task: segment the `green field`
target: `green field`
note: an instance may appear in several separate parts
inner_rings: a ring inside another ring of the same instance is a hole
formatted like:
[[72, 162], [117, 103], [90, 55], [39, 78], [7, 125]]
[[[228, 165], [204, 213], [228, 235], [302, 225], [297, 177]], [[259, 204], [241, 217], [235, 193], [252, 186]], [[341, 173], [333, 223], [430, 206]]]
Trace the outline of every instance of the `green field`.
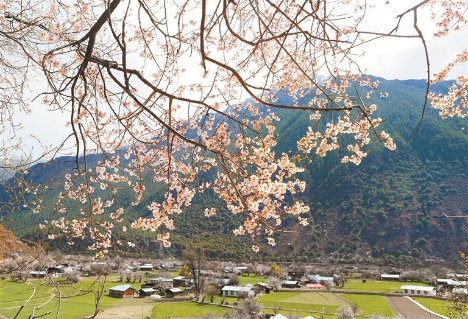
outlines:
[[434, 312], [442, 315], [447, 316], [447, 301], [433, 298], [428, 298], [414, 297], [413, 299], [415, 300], [426, 308]]
[[253, 285], [257, 283], [268, 283], [268, 278], [266, 277], [248, 276], [241, 275], [237, 277], [239, 278], [239, 284], [240, 286], [244, 286], [248, 284], [252, 284]]
[[397, 293], [401, 292], [401, 285], [425, 286], [429, 286], [427, 284], [414, 282], [409, 282], [387, 281], [375, 281], [367, 282], [363, 283], [362, 280], [351, 280], [346, 282], [343, 290], [358, 291], [381, 292], [387, 293], [391, 292], [395, 292]]
[[389, 317], [393, 317], [394, 313], [388, 303], [385, 296], [373, 295], [346, 294], [342, 294], [341, 296], [352, 303], [358, 305], [359, 309], [357, 312], [359, 315], [370, 316], [374, 314]]
[[[64, 285], [60, 287], [60, 292], [62, 296], [60, 306], [58, 301], [59, 292], [55, 286], [49, 286], [43, 285], [41, 281], [35, 280], [29, 283], [21, 283], [6, 281], [0, 281], [0, 314], [10, 317], [14, 317], [19, 310], [21, 306], [25, 305], [17, 318], [29, 318], [35, 306], [35, 316], [39, 316], [46, 315], [41, 318], [55, 318], [59, 307], [60, 307], [60, 318], [78, 318], [94, 313], [94, 302], [95, 298], [94, 293], [84, 293], [92, 284], [91, 279], [87, 279], [74, 286]], [[113, 298], [103, 295], [99, 305], [99, 309], [106, 309], [110, 307], [120, 299]], [[110, 287], [115, 285], [115, 283], [107, 283], [106, 287]], [[24, 302], [31, 298], [27, 304]]]

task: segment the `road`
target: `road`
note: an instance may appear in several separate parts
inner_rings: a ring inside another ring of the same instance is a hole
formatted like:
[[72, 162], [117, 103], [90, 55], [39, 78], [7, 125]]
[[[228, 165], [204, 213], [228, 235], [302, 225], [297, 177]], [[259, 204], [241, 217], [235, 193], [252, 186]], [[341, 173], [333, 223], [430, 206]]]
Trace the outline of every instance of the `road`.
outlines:
[[413, 319], [441, 319], [442, 317], [432, 314], [424, 310], [419, 307], [413, 302], [407, 298], [403, 297], [392, 297], [388, 296], [387, 299], [395, 314], [398, 318]]

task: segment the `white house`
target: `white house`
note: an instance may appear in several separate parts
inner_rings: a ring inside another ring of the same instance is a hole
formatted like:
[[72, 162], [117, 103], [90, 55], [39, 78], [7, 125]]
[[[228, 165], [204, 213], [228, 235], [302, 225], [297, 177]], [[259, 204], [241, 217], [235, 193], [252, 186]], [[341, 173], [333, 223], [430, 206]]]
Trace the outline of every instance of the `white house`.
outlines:
[[249, 295], [251, 291], [252, 287], [252, 285], [247, 285], [243, 287], [235, 286], [226, 286], [221, 289], [222, 293], [223, 296], [230, 297], [243, 297]]
[[381, 274], [380, 277], [381, 280], [386, 281], [390, 281], [394, 280], [395, 281], [399, 281], [400, 279], [400, 275], [398, 274]]
[[436, 294], [436, 289], [435, 287], [425, 286], [402, 285], [400, 289], [401, 289], [403, 294], [412, 295], [420, 295], [435, 296]]

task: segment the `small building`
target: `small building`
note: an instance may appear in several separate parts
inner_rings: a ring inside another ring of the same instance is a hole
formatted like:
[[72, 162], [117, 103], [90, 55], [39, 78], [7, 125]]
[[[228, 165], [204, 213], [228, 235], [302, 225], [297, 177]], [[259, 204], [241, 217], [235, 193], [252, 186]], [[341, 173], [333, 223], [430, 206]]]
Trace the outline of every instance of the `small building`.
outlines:
[[323, 289], [323, 285], [319, 283], [309, 283], [311, 284], [306, 284], [306, 287], [310, 289]]
[[440, 290], [451, 291], [456, 288], [462, 287], [466, 287], [467, 286], [467, 282], [465, 281], [460, 281], [452, 279], [436, 279], [436, 284], [438, 289]]
[[173, 298], [178, 297], [183, 295], [183, 293], [185, 292], [178, 288], [170, 288], [165, 290], [166, 296], [166, 297], [171, 298]]
[[296, 280], [285, 280], [281, 282], [281, 287], [284, 288], [300, 288], [299, 282]]
[[173, 280], [172, 278], [162, 277], [151, 278], [151, 282], [153, 286], [164, 288], [172, 288], [173, 286]]
[[242, 274], [246, 273], [247, 269], [247, 266], [238, 266], [233, 268], [233, 272], [238, 274]]
[[124, 298], [133, 297], [133, 296], [135, 292], [137, 290], [129, 285], [120, 285], [110, 288], [109, 289], [109, 296], [114, 297]]
[[139, 291], [139, 296], [141, 297], [150, 296], [159, 292], [159, 291], [155, 289], [150, 287], [151, 288], [141, 288]]
[[468, 289], [466, 288], [453, 288], [452, 293], [452, 294], [461, 295], [468, 295]]
[[258, 283], [253, 285], [253, 288], [256, 294], [261, 293], [269, 294], [271, 292], [272, 288], [272, 287], [267, 284], [263, 283]]
[[301, 281], [305, 274], [303, 271], [291, 271], [289, 272], [288, 273], [288, 277], [292, 280], [296, 280]]
[[29, 275], [35, 278], [44, 278], [47, 274], [47, 272], [45, 271], [31, 271], [30, 270]]
[[58, 266], [52, 266], [47, 268], [47, 273], [53, 276], [60, 277], [58, 276], [63, 276], [63, 275], [65, 271], [65, 267], [60, 265]]
[[172, 278], [173, 280], [173, 287], [182, 287], [180, 286], [184, 287], [186, 283], [186, 278], [183, 276], [179, 276]]
[[235, 297], [239, 298], [248, 296], [252, 288], [252, 286], [251, 285], [247, 285], [243, 287], [235, 286], [226, 286], [221, 289], [223, 297], [224, 296]]
[[398, 274], [381, 274], [380, 276], [380, 280], [385, 281], [399, 281], [400, 279], [400, 275]]
[[317, 275], [309, 275], [308, 278], [307, 282], [310, 283], [330, 284], [333, 285], [335, 277], [328, 277]]
[[137, 268], [141, 271], [152, 271], [154, 270], [154, 266], [151, 264], [143, 264], [145, 265], [141, 265]]
[[402, 285], [400, 289], [401, 289], [403, 294], [410, 295], [417, 295], [436, 296], [437, 291], [435, 287], [427, 286], [418, 286], [406, 285]]

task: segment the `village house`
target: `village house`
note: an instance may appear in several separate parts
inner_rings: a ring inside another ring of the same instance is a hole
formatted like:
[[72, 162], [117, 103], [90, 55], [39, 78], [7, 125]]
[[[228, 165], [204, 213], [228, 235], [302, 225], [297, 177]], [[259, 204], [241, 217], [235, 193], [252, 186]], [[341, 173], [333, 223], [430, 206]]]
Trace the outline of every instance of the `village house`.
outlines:
[[155, 289], [151, 287], [149, 288], [144, 288], [142, 287], [139, 291], [139, 296], [141, 297], [150, 296], [159, 292]]
[[272, 288], [270, 285], [263, 283], [258, 283], [253, 285], [253, 290], [254, 290], [256, 294], [262, 293], [269, 294], [271, 292]]
[[380, 276], [380, 280], [385, 281], [399, 281], [400, 279], [400, 275], [398, 274], [381, 274]]
[[251, 285], [247, 285], [243, 287], [235, 286], [226, 286], [221, 289], [222, 293], [223, 296], [236, 297], [245, 297], [252, 293], [251, 292], [252, 287]]
[[65, 271], [65, 267], [61, 265], [57, 266], [52, 266], [47, 268], [47, 273], [55, 277], [59, 277], [63, 276]]
[[151, 264], [143, 264], [145, 265], [141, 265], [137, 268], [141, 271], [152, 271], [154, 270], [154, 266]]
[[172, 278], [173, 280], [173, 287], [184, 287], [186, 284], [186, 278], [183, 276], [179, 276]]
[[285, 280], [281, 282], [281, 287], [284, 288], [300, 288], [299, 282], [296, 280]]
[[29, 275], [35, 278], [44, 278], [47, 274], [47, 272], [45, 271], [31, 271], [30, 270]]
[[185, 292], [178, 288], [170, 288], [165, 290], [166, 297], [171, 298], [179, 297], [183, 295], [184, 293]]
[[311, 284], [306, 284], [306, 287], [310, 289], [322, 289], [323, 287], [323, 285], [319, 283], [309, 283]]
[[462, 287], [466, 287], [467, 285], [467, 281], [460, 281], [452, 279], [436, 279], [436, 285], [439, 290], [451, 291], [456, 288]]
[[319, 283], [324, 285], [329, 284], [329, 285], [333, 285], [335, 277], [328, 277], [317, 275], [309, 275], [308, 278], [307, 283]]
[[300, 271], [291, 271], [289, 272], [288, 273], [288, 277], [290, 280], [294, 280], [301, 281], [305, 274], [304, 272]]
[[161, 277], [151, 278], [151, 284], [156, 287], [167, 288], [172, 288], [173, 286], [173, 279], [171, 278]]
[[133, 296], [135, 292], [137, 290], [129, 285], [120, 285], [110, 288], [109, 289], [109, 296], [113, 297], [126, 298], [133, 297]]
[[408, 295], [419, 295], [432, 296], [436, 296], [437, 292], [436, 287], [422, 286], [402, 285], [400, 289], [401, 289], [403, 294]]

